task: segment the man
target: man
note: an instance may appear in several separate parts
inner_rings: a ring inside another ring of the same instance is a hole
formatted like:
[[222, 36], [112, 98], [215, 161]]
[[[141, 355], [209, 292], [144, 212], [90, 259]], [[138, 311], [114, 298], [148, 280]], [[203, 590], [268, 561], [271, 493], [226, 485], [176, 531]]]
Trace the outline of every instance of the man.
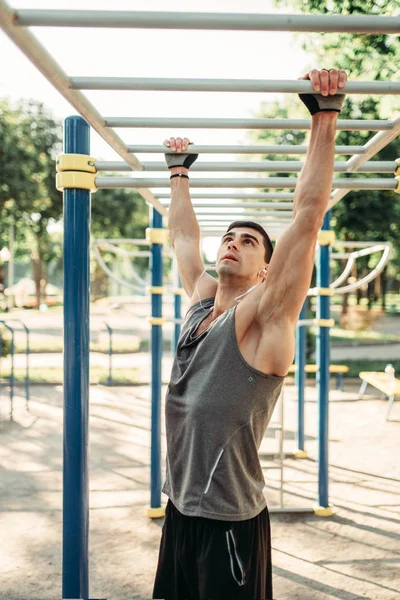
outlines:
[[294, 355], [296, 323], [310, 284], [317, 238], [328, 204], [332, 183], [336, 120], [345, 95], [336, 93], [346, 84], [345, 71], [315, 69], [301, 79], [310, 79], [315, 93], [299, 95], [312, 115], [311, 137], [304, 167], [299, 177], [295, 192], [293, 221], [282, 235], [272, 257], [272, 244], [261, 226], [251, 222], [234, 222], [223, 237], [216, 261], [217, 281], [205, 272], [200, 253], [200, 230], [190, 201], [188, 171], [197, 156], [185, 154], [189, 139], [172, 138], [164, 143], [176, 154], [166, 154], [166, 160], [171, 172], [171, 202], [169, 212], [170, 237], [176, 252], [182, 283], [191, 301], [179, 342], [166, 399], [167, 475], [163, 490], [169, 497], [153, 594], [153, 598], [207, 600], [227, 599], [272, 600], [271, 538], [268, 511], [263, 493], [264, 480], [258, 456], [259, 447]]

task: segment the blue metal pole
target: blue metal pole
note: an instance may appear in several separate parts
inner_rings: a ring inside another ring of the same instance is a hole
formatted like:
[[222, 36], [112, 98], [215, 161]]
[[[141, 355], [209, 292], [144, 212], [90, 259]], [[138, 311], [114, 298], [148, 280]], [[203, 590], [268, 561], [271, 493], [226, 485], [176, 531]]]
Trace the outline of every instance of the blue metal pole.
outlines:
[[112, 338], [112, 329], [107, 322], [104, 322], [104, 323], [109, 335], [109, 347], [108, 351], [109, 359], [109, 372], [107, 385], [111, 386], [113, 385], [112, 374], [112, 357], [113, 353]]
[[[89, 250], [90, 228], [90, 192], [82, 189], [66, 189], [64, 193], [64, 424], [63, 463], [63, 553], [62, 598], [89, 598], [88, 555], [89, 502], [88, 495], [88, 422], [89, 368]], [[87, 123], [79, 116], [65, 119], [64, 140], [64, 153], [89, 154], [90, 129]]]
[[[178, 320], [182, 318], [181, 310], [182, 304], [182, 298], [180, 293], [175, 293], [174, 298], [174, 318]], [[175, 322], [174, 326], [173, 347], [173, 351], [175, 354], [181, 331], [181, 327], [180, 323]], [[176, 282], [177, 291], [181, 290], [181, 281], [178, 273], [177, 275]]]
[[29, 328], [25, 324], [21, 322], [25, 330], [26, 334], [26, 376], [25, 380], [26, 400], [26, 408], [29, 409], [30, 391], [30, 343]]
[[[317, 378], [318, 400], [319, 415], [318, 432], [318, 470], [319, 474], [318, 485], [318, 506], [327, 508], [329, 506], [328, 495], [328, 457], [329, 435], [329, 391], [330, 375], [329, 371], [330, 359], [330, 331], [328, 327], [318, 327], [317, 342]], [[319, 245], [318, 252], [317, 287], [325, 288], [329, 288], [330, 284], [330, 245]], [[330, 296], [319, 295], [317, 299], [317, 319], [330, 319]], [[325, 216], [322, 230], [330, 230], [330, 220], [331, 214], [329, 210]]]
[[[298, 394], [298, 419], [297, 442], [297, 450], [296, 454], [301, 457], [305, 451], [304, 430], [304, 410], [305, 388], [305, 376], [306, 354], [306, 326], [298, 326], [296, 332], [296, 353], [295, 362], [296, 366], [295, 379], [295, 385], [297, 386]], [[307, 299], [303, 305], [302, 309], [299, 316], [300, 320], [306, 319], [307, 311]]]
[[8, 325], [10, 332], [11, 330], [11, 361], [10, 384], [10, 391], [11, 411], [10, 416], [11, 422], [13, 419], [13, 405], [14, 389], [15, 381], [14, 368], [15, 346], [14, 329], [9, 326]]
[[7, 329], [11, 334], [11, 339], [10, 356], [11, 360], [10, 379], [10, 420], [13, 421], [13, 408], [14, 386], [15, 381], [14, 372], [14, 356], [15, 352], [14, 335], [14, 331], [13, 327], [9, 325], [4, 321], [0, 321]]
[[[151, 509], [161, 508], [161, 396], [162, 374], [162, 325], [153, 323], [151, 330], [151, 346], [152, 360], [151, 383], [152, 413], [151, 428]], [[152, 271], [152, 287], [161, 287], [163, 283], [162, 243], [152, 243], [151, 269]], [[151, 297], [152, 313], [152, 318], [160, 319], [162, 316], [162, 294], [158, 293], [152, 293]], [[158, 229], [162, 228], [162, 216], [154, 207], [152, 210], [152, 229]]]

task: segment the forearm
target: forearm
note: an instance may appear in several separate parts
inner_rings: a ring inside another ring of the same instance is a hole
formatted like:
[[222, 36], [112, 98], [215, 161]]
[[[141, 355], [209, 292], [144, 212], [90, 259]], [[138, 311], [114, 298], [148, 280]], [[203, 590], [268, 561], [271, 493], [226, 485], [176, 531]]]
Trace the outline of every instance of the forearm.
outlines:
[[311, 137], [305, 163], [297, 182], [294, 198], [294, 215], [306, 214], [308, 218], [313, 217], [317, 223], [321, 221], [327, 209], [331, 190], [334, 165], [334, 153], [337, 113], [331, 112], [319, 112], [312, 117]]
[[[168, 223], [172, 244], [178, 234], [196, 240], [200, 240], [200, 230], [196, 216], [191, 202], [189, 186], [189, 180], [182, 177], [176, 177], [171, 180], [171, 201], [168, 213]], [[182, 173], [188, 175], [188, 170], [183, 167], [175, 167], [170, 169], [171, 174]]]

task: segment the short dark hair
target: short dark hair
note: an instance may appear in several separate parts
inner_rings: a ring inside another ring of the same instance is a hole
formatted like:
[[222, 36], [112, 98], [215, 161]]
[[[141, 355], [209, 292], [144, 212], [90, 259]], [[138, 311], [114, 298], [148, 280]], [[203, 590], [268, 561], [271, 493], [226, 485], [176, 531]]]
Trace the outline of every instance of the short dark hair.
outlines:
[[274, 250], [273, 245], [270, 238], [265, 230], [262, 226], [255, 222], [251, 221], [234, 221], [229, 225], [226, 233], [230, 232], [233, 228], [242, 228], [244, 227], [253, 229], [257, 231], [262, 235], [265, 251], [265, 255], [264, 257], [266, 262], [269, 263], [271, 259]]

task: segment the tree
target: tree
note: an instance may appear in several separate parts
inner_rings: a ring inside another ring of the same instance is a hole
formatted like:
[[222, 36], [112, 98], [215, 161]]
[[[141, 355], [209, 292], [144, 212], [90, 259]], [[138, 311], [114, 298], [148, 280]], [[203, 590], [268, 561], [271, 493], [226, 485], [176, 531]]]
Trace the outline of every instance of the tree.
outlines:
[[[8, 233], [11, 221], [15, 223], [18, 253], [29, 250], [31, 256], [33, 275], [36, 284], [37, 308], [45, 299], [45, 288], [48, 278], [48, 265], [56, 260], [61, 264], [62, 252], [61, 239], [55, 239], [50, 232], [53, 226], [61, 222], [63, 209], [62, 202], [62, 194], [55, 188], [56, 157], [62, 150], [62, 131], [61, 124], [54, 120], [42, 103], [34, 101], [22, 101], [13, 106], [7, 99], [0, 99], [0, 249], [8, 243]], [[92, 198], [92, 232], [95, 237], [130, 237], [143, 238], [145, 229], [148, 224], [148, 211], [145, 201], [136, 191], [118, 190], [99, 190]], [[0, 275], [4, 280], [3, 271]]]
[[[148, 207], [144, 199], [136, 191], [124, 189], [103, 189], [95, 193], [92, 197], [92, 217], [91, 230], [93, 238], [118, 238], [145, 239], [145, 231], [149, 224]], [[95, 298], [104, 294], [107, 288], [107, 277], [97, 261], [93, 257], [92, 266], [92, 297]], [[135, 262], [135, 266], [142, 274], [147, 268], [148, 260], [139, 258]], [[104, 253], [105, 262], [111, 267], [116, 258], [113, 253]]]
[[[395, 35], [375, 34], [324, 33], [320, 34], [316, 33], [311, 35], [301, 36], [303, 48], [313, 53], [322, 64], [327, 64], [346, 69], [353, 79], [361, 76], [365, 80], [388, 80], [398, 76], [398, 58], [400, 54], [400, 37]], [[275, 0], [276, 5], [293, 7], [307, 13], [355, 15], [357, 14], [394, 16], [398, 11], [398, 3], [388, 0]]]
[[56, 189], [54, 184], [56, 155], [61, 151], [61, 125], [52, 118], [42, 103], [34, 101], [23, 101], [13, 107], [7, 100], [2, 100], [0, 107], [0, 143], [1, 151], [0, 158], [2, 177], [0, 189], [0, 204], [2, 215], [7, 221], [14, 220], [17, 236], [27, 237], [30, 246], [33, 274], [36, 286], [37, 306], [39, 307], [43, 299], [46, 281], [46, 271], [44, 267], [51, 259], [48, 229], [49, 224], [59, 220], [62, 212], [62, 195]]
[[[400, 53], [400, 40], [398, 36], [361, 34], [316, 34], [301, 36], [303, 47], [314, 54], [318, 64], [340, 68], [344, 68], [352, 79], [396, 79], [399, 75], [397, 57]], [[366, 192], [349, 192], [333, 209], [332, 225], [339, 239], [348, 241], [365, 240], [371, 241], [386, 240], [393, 243], [396, 252], [393, 261], [399, 264], [400, 250], [400, 230], [398, 225], [400, 216], [400, 206], [394, 193], [382, 191], [370, 191]], [[307, 13], [366, 14], [395, 14], [395, 3], [385, 0], [275, 0], [278, 6], [290, 6]], [[400, 107], [399, 99], [389, 96], [381, 98], [373, 97], [352, 96], [347, 97], [340, 118], [357, 119], [377, 119], [389, 117]], [[337, 138], [337, 145], [363, 145], [375, 134], [370, 132], [352, 131], [339, 131]], [[400, 140], [396, 139], [373, 158], [379, 160], [394, 160], [400, 156]], [[262, 114], [270, 118], [282, 116], [275, 105]], [[360, 265], [365, 274], [376, 258], [371, 258]], [[376, 177], [376, 175], [341, 174], [340, 177]], [[275, 142], [283, 134], [275, 134]], [[391, 179], [394, 174], [387, 174]]]

